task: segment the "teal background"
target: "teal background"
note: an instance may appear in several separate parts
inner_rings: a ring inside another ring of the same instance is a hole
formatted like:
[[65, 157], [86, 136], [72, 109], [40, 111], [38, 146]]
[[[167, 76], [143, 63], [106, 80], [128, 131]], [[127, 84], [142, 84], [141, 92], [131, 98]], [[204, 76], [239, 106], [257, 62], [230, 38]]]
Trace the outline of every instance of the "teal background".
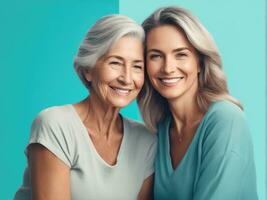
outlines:
[[96, 20], [104, 15], [119, 12], [119, 4], [118, 0], [103, 0], [99, 1], [77, 0], [49, 0], [41, 1], [27, 0], [23, 1], [17, 0], [12, 0], [8, 1], [1, 1], [0, 12], [0, 57], [1, 75], [0, 89], [1, 93], [0, 104], [0, 122], [1, 126], [0, 147], [0, 200], [11, 200], [15, 192], [21, 184], [26, 161], [24, 154], [24, 149], [28, 140], [31, 123], [36, 114], [41, 110], [49, 106], [77, 102], [86, 96], [87, 92], [80, 82], [76, 75], [72, 65], [74, 57], [81, 41], [89, 28]]
[[[2, 129], [0, 133], [0, 200], [10, 200], [21, 183], [26, 160], [23, 152], [28, 140], [31, 123], [36, 114], [44, 108], [55, 105], [77, 102], [86, 96], [87, 92], [78, 79], [73, 69], [72, 63], [78, 47], [88, 28], [101, 16], [113, 13], [121, 13], [129, 16], [140, 22], [159, 6], [166, 5], [180, 5], [190, 9], [200, 18], [214, 37], [222, 55], [231, 93], [242, 101], [250, 124], [255, 150], [255, 156], [258, 181], [259, 198], [264, 200], [265, 188], [264, 184], [265, 170], [265, 93], [265, 2], [261, 0], [255, 1], [249, 0], [245, 1], [237, 0], [231, 2], [211, 0], [194, 1], [164, 0], [100, 0], [96, 1], [90, 0], [54, 0], [38, 1], [28, 0], [22, 1], [18, 0], [2, 1], [0, 8], [0, 63], [1, 69], [0, 78], [0, 123]], [[140, 116], [135, 102], [121, 111], [125, 115], [140, 120]]]
[[251, 130], [254, 147], [255, 160], [256, 164], [257, 180], [259, 199], [261, 200], [265, 199], [265, 132], [265, 111], [266, 107], [265, 100], [265, 36], [265, 0], [259, 0], [255, 1], [249, 0], [222, 1], [214, 0], [203, 0], [199, 1], [187, 0], [147, 0], [145, 1], [137, 0], [120, 1], [120, 13], [127, 15], [141, 23], [145, 18], [157, 8], [161, 6], [178, 5], [189, 9], [198, 17], [212, 34], [217, 44], [222, 56], [225, 72], [227, 76], [229, 85], [230, 93], [241, 101], [245, 109], [245, 111]]

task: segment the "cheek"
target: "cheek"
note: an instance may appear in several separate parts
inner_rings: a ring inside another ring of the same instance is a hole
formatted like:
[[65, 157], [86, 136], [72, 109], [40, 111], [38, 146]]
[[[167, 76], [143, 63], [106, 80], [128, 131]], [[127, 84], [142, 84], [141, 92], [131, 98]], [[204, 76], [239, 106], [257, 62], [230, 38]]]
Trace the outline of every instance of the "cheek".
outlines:
[[158, 66], [154, 64], [151, 63], [153, 62], [148, 62], [147, 65], [147, 70], [146, 68], [148, 76], [152, 78], [155, 74], [156, 76], [156, 74], [158, 70]]
[[194, 59], [194, 60], [191, 61], [190, 65], [192, 66], [190, 70], [192, 74], [198, 73], [199, 69], [199, 62], [198, 61]]
[[198, 66], [194, 63], [192, 63], [192, 66], [194, 67], [190, 68], [190, 71], [189, 69], [188, 74], [192, 76], [193, 77], [197, 76], [198, 74]]
[[181, 65], [182, 67], [180, 68], [181, 72], [188, 76], [188, 78], [192, 78], [196, 76], [197, 76], [199, 68], [198, 65], [198, 63], [194, 62], [188, 62], [184, 63], [183, 65]]
[[136, 74], [134, 77], [134, 81], [136, 86], [138, 89], [142, 88], [142, 87], [144, 83], [144, 74]]
[[118, 74], [118, 70], [110, 69], [104, 69], [98, 74], [97, 79], [98, 77], [99, 81], [104, 82], [109, 82], [117, 78], [119, 73]]

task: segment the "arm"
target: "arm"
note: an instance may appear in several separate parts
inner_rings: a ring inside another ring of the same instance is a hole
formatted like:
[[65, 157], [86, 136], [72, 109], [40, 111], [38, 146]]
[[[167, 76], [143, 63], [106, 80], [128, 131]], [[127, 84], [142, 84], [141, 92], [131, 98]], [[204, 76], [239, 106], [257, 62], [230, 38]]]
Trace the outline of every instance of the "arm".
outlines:
[[153, 186], [154, 175], [153, 175], [149, 176], [149, 177], [145, 179], [143, 183], [137, 199], [140, 200], [146, 200], [153, 199], [153, 194], [152, 190]]
[[208, 125], [205, 130], [205, 136], [202, 141], [201, 148], [201, 156], [200, 167], [198, 173], [198, 179], [194, 186], [194, 193], [193, 200], [200, 200], [213, 199], [220, 200], [237, 200], [241, 199], [244, 200], [257, 199], [256, 188], [255, 172], [253, 154], [253, 149], [248, 127], [242, 112], [235, 109], [234, 111], [227, 107], [215, 113], [209, 118]]
[[244, 177], [247, 176], [244, 172], [245, 163], [238, 155], [233, 152], [230, 152], [229, 155], [221, 156], [209, 161], [205, 161], [204, 165], [201, 170], [199, 179], [194, 194], [194, 200], [204, 200], [208, 199], [225, 200], [223, 199], [232, 200], [241, 200], [240, 197], [241, 196]]
[[68, 166], [65, 164], [52, 153], [47, 149], [43, 146], [39, 144], [31, 144], [29, 147], [29, 165], [30, 173], [32, 188], [32, 196], [34, 200], [71, 200], [70, 187], [70, 182], [69, 175], [70, 171]]

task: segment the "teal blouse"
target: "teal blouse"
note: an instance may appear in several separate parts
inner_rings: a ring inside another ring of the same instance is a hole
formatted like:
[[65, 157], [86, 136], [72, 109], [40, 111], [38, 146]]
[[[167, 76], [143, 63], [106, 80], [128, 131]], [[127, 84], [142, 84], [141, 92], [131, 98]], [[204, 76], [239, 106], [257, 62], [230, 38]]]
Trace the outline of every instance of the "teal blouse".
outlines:
[[251, 200], [257, 200], [256, 178], [252, 143], [248, 126], [243, 113], [239, 107], [227, 101], [217, 101], [210, 106], [207, 112], [204, 116], [196, 131], [195, 135], [183, 158], [175, 169], [173, 169], [170, 156], [169, 133], [169, 129], [171, 120], [171, 116], [169, 116], [159, 124], [158, 135], [158, 150], [155, 165], [154, 199], [159, 200]]

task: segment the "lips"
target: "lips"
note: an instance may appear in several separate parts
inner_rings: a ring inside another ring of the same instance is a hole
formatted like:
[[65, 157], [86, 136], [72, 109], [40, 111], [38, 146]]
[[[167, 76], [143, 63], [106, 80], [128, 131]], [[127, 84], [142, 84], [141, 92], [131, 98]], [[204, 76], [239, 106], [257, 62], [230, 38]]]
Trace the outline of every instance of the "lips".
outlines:
[[185, 77], [161, 77], [163, 78], [159, 78], [159, 79], [163, 85], [170, 86], [174, 85], [184, 78]]
[[126, 96], [129, 95], [132, 90], [132, 89], [125, 88], [117, 87], [110, 86], [111, 89], [117, 94], [122, 96]]

